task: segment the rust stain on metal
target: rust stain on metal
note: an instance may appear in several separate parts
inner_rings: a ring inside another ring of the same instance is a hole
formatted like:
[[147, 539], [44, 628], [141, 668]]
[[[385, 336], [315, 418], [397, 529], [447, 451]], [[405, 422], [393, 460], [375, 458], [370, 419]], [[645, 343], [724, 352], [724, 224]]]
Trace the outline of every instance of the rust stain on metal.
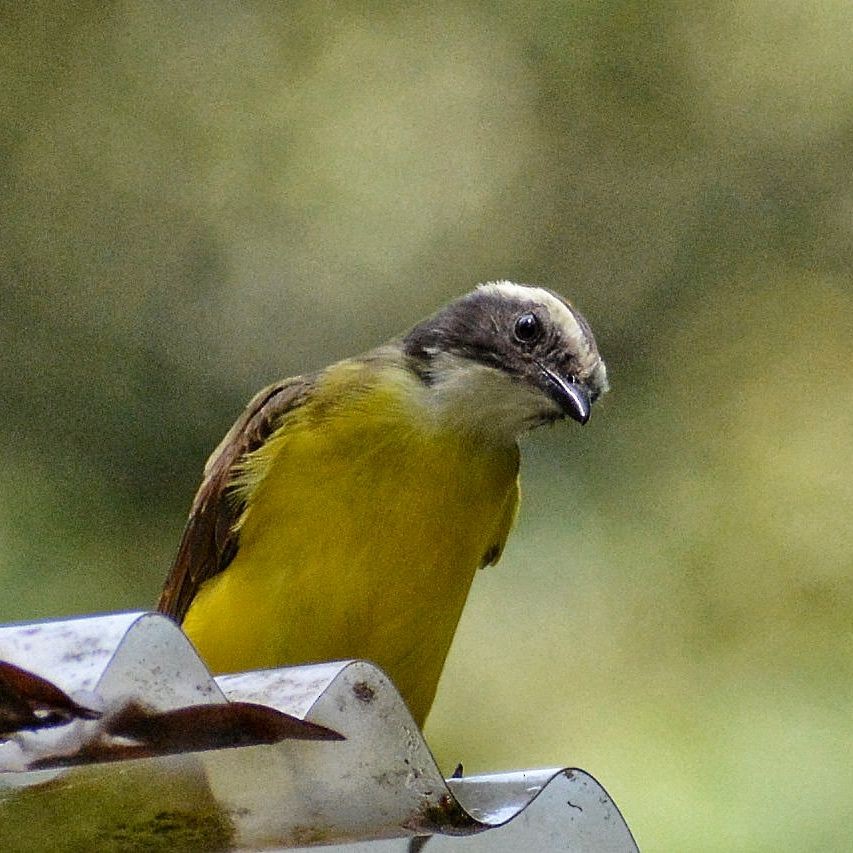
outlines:
[[479, 826], [479, 822], [474, 819], [462, 807], [455, 798], [448, 794], [443, 794], [436, 803], [428, 803], [422, 806], [415, 819], [404, 828], [422, 833], [434, 834], [439, 832], [446, 835], [459, 835], [468, 834]]
[[366, 681], [361, 681], [354, 684], [352, 688], [353, 693], [358, 700], [366, 704], [370, 703], [375, 699], [376, 693], [373, 687], [371, 687]]

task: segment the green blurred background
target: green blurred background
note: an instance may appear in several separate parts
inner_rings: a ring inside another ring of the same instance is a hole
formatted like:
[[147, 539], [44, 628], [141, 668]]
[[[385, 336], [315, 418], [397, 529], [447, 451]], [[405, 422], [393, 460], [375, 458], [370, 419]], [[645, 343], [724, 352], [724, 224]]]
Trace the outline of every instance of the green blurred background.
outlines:
[[258, 386], [372, 347], [481, 280], [508, 278], [547, 285], [571, 297], [591, 319], [614, 385], [584, 430], [572, 424], [538, 432], [525, 444], [523, 513], [501, 564], [477, 578], [426, 734], [444, 767], [463, 761], [466, 771], [555, 764], [579, 765], [598, 776], [616, 798], [644, 850], [843, 850], [853, 845], [853, 636], [853, 238], [853, 9], [848, 2], [467, 2], [398, 4], [4, 3], [0, 12], [0, 234], [2, 401], [0, 408], [0, 620], [22, 620], [152, 604], [172, 556], [206, 456]]

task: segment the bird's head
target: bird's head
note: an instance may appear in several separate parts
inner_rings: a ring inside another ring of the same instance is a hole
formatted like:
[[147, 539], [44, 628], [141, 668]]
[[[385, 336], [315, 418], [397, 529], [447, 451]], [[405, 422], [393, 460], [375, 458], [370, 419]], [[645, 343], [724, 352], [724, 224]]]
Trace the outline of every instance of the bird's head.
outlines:
[[589, 419], [592, 405], [608, 388], [605, 366], [587, 322], [566, 300], [546, 289], [503, 281], [486, 284], [458, 299], [412, 329], [401, 341], [410, 365], [428, 389], [431, 406], [462, 428], [468, 427], [514, 438], [529, 428], [569, 417], [583, 424]]

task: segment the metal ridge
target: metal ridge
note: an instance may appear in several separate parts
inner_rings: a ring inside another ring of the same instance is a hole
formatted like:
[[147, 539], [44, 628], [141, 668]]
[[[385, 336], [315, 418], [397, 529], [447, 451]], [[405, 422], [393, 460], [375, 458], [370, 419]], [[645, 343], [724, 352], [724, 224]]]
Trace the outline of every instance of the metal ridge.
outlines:
[[[333, 845], [349, 852], [419, 849], [415, 837], [431, 835], [428, 850], [634, 850], [638, 849], [618, 809], [595, 778], [580, 769], [553, 768], [445, 779], [397, 690], [381, 670], [367, 661], [344, 661], [212, 677], [176, 623], [157, 613], [122, 613], [0, 627], [0, 659], [35, 677], [33, 683], [15, 681], [10, 708], [28, 702], [34, 713], [0, 737], [0, 850], [18, 851], [134, 848], [173, 850], [271, 850]], [[44, 692], [39, 678], [59, 690]]]

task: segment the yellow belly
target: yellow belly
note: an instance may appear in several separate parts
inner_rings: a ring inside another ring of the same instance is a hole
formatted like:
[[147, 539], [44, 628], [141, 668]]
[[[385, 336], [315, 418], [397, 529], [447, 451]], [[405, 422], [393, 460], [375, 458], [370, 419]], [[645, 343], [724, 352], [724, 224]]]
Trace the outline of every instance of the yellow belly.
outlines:
[[255, 456], [246, 479], [247, 508], [241, 523], [238, 553], [227, 569], [204, 584], [185, 617], [184, 628], [214, 672], [222, 672], [355, 657], [373, 660], [390, 675], [421, 725], [429, 709], [475, 570], [502, 548], [517, 506], [517, 447], [486, 445], [434, 426], [425, 429], [393, 388], [336, 403], [332, 412], [304, 407]]

